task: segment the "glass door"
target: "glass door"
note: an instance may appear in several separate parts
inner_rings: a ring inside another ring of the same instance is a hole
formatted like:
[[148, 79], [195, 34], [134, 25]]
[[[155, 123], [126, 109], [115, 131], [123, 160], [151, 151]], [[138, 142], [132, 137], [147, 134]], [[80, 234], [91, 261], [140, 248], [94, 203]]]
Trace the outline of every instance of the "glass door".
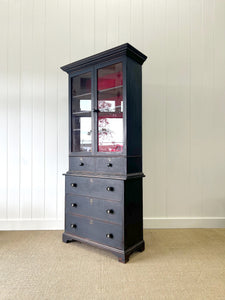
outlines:
[[91, 78], [92, 76], [91, 72], [87, 72], [79, 75], [72, 78], [71, 85], [71, 98], [72, 96], [71, 104], [71, 152], [92, 152], [92, 122], [91, 118], [92, 104], [92, 95], [91, 91], [92, 87], [92, 82]]
[[98, 106], [97, 123], [98, 142], [97, 149], [98, 152], [122, 152], [124, 144], [123, 137], [123, 82], [122, 63], [118, 63], [101, 68], [97, 70], [97, 102]]

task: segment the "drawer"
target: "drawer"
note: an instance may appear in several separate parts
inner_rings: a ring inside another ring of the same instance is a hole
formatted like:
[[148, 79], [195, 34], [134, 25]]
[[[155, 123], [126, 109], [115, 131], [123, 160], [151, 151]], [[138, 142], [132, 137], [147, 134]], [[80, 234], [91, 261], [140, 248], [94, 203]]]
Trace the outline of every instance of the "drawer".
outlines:
[[103, 244], [120, 249], [122, 249], [123, 236], [122, 231], [122, 226], [114, 224], [106, 223], [100, 221], [78, 216], [74, 216], [66, 213], [65, 231], [68, 233], [84, 238]]
[[85, 171], [94, 172], [95, 170], [95, 161], [93, 157], [69, 157], [69, 170], [72, 171], [81, 171], [79, 172]]
[[99, 178], [82, 177], [74, 176], [66, 176], [66, 193], [84, 195], [84, 196], [88, 196], [105, 199], [118, 201], [122, 201], [123, 199], [124, 181], [122, 180], [103, 179]]
[[70, 213], [82, 215], [100, 219], [111, 222], [119, 224], [122, 224], [122, 207], [120, 203], [119, 202], [103, 200], [103, 199], [92, 198], [83, 196], [68, 194], [66, 194], [66, 203], [65, 207], [66, 213]]
[[126, 168], [126, 159], [122, 157], [116, 158], [109, 158], [103, 157], [105, 158], [100, 157], [102, 158], [96, 158], [96, 168], [97, 172], [103, 173], [118, 174], [125, 174]]

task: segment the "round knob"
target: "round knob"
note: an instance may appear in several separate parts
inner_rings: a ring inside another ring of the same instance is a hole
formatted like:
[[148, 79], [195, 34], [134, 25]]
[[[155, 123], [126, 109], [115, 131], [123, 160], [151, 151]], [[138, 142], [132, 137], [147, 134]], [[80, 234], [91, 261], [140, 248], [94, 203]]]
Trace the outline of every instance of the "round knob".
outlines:
[[115, 189], [112, 187], [108, 187], [110, 186], [106, 187], [106, 190], [109, 191], [113, 191]]
[[107, 166], [108, 167], [112, 167], [113, 166], [112, 163], [108, 163]]
[[75, 224], [71, 224], [70, 227], [72, 228], [76, 228], [78, 226]]
[[72, 188], [73, 187], [77, 187], [77, 184], [75, 183], [71, 183]]
[[108, 234], [107, 232], [106, 237], [112, 239], [113, 238], [113, 234], [109, 233]]
[[71, 206], [73, 207], [77, 207], [77, 204], [76, 203], [72, 203]]
[[108, 214], [113, 214], [115, 212], [111, 209], [107, 209], [106, 212]]
[[82, 162], [80, 162], [80, 166], [84, 166], [84, 163]]

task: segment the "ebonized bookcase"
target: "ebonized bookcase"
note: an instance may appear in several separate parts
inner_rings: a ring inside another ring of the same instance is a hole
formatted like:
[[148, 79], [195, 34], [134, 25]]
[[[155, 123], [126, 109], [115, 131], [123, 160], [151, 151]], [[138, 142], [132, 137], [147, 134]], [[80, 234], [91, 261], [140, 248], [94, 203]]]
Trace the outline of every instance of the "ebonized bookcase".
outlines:
[[143, 229], [142, 182], [143, 177], [142, 168], [142, 65], [147, 57], [128, 43], [122, 45], [67, 65], [60, 68], [69, 74], [69, 169], [65, 176], [65, 231], [63, 235], [63, 242], [79, 241], [110, 251], [116, 255], [120, 262], [126, 263], [131, 253], [144, 250]]

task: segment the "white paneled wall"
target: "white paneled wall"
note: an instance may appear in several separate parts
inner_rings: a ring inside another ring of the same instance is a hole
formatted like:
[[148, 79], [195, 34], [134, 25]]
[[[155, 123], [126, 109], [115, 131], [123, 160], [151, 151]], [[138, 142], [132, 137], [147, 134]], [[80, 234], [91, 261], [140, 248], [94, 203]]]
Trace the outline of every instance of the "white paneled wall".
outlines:
[[66, 64], [126, 42], [130, 43], [149, 57], [143, 66], [143, 121], [144, 171], [146, 175], [144, 182], [144, 223], [146, 228], [163, 227], [225, 227], [225, 31], [225, 1], [219, 0], [0, 0], [0, 168], [0, 229], [63, 229], [64, 201], [64, 179], [62, 175], [68, 168], [68, 130], [67, 75], [58, 68]]

